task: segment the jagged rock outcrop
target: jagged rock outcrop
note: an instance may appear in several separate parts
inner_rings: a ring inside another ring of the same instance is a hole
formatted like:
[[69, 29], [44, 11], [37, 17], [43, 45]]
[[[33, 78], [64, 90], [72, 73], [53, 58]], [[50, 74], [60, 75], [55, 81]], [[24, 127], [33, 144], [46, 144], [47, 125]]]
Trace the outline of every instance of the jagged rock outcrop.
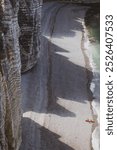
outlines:
[[21, 71], [20, 55], [19, 42], [18, 37], [19, 39], [19, 34], [18, 17], [17, 17], [19, 6], [19, 0], [0, 0], [0, 150], [18, 150], [21, 142], [21, 132], [20, 128], [21, 118], [21, 108], [20, 110], [21, 92], [20, 84], [21, 78]]
[[21, 34], [19, 39], [21, 52], [22, 71], [23, 72], [24, 72], [32, 68], [36, 63], [39, 56], [40, 42], [39, 36], [40, 34], [40, 15], [41, 14], [40, 11], [41, 10], [40, 7], [42, 2], [38, 0], [20, 0], [19, 15], [18, 19], [19, 21], [20, 30]]

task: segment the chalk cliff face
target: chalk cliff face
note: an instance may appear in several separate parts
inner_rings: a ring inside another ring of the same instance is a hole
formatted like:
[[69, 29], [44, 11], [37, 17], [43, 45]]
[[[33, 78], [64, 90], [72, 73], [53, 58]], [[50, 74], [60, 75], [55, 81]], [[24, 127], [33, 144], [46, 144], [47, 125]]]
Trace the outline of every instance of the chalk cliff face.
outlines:
[[20, 82], [21, 78], [20, 77], [21, 71], [20, 55], [19, 42], [18, 40], [19, 34], [18, 17], [17, 17], [19, 5], [19, 1], [17, 0], [1, 0], [0, 3], [0, 150], [16, 150], [19, 148], [21, 140], [21, 136], [20, 125], [21, 120], [20, 101], [21, 97]]

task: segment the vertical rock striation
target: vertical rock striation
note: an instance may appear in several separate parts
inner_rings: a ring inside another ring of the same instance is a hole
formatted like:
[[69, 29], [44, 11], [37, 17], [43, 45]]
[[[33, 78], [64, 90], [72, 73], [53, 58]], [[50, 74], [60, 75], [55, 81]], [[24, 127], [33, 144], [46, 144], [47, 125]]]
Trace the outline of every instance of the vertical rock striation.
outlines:
[[39, 36], [40, 38], [40, 12], [41, 0], [0, 0], [0, 150], [18, 150], [20, 146], [21, 140], [21, 104], [20, 106], [21, 98], [21, 69], [22, 67], [22, 72], [26, 71], [32, 68], [36, 63], [39, 56], [40, 41]]
[[39, 56], [40, 42], [39, 36], [40, 34], [40, 13], [41, 15], [40, 10], [41, 0], [20, 0], [19, 17], [18, 15], [19, 24], [21, 32], [20, 38], [19, 38], [21, 53], [22, 71], [23, 72], [24, 72], [32, 68], [36, 63]]
[[21, 132], [20, 128], [21, 116], [20, 104], [21, 96], [20, 84], [21, 80], [20, 70], [21, 70], [20, 56], [19, 41], [19, 34], [18, 17], [17, 17], [19, 5], [19, 1], [17, 0], [0, 0], [0, 150], [18, 150], [21, 142]]

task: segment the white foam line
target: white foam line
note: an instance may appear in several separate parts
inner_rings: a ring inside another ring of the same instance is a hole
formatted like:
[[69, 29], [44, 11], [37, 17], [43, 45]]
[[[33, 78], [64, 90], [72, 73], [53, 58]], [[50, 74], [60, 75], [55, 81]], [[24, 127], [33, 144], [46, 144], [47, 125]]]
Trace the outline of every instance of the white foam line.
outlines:
[[[90, 50], [90, 44], [91, 44], [88, 37], [88, 32], [86, 28], [84, 23], [83, 22], [84, 32], [84, 44], [85, 54], [88, 56], [90, 65], [92, 69], [93, 74], [93, 78], [91, 82], [90, 89], [92, 92], [94, 94], [96, 87], [96, 82], [97, 80], [95, 72], [96, 70], [96, 65], [93, 60], [92, 53]], [[98, 124], [95, 128], [92, 134], [92, 146], [94, 150], [99, 150], [100, 140], [99, 141], [100, 137], [100, 125], [99, 127], [100, 121], [100, 114], [99, 109], [100, 111], [99, 100], [97, 99], [93, 99], [92, 104], [93, 112], [95, 116], [96, 114], [97, 118], [97, 122]], [[94, 96], [95, 98], [95, 95], [93, 95]]]

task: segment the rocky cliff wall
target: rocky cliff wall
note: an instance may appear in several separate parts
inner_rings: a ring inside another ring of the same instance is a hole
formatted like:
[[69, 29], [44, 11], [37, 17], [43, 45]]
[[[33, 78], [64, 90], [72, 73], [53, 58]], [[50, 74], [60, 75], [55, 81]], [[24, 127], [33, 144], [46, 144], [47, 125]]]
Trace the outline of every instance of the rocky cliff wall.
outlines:
[[21, 140], [21, 133], [20, 126], [21, 118], [20, 101], [21, 97], [20, 82], [21, 80], [20, 75], [21, 65], [20, 60], [19, 37], [18, 15], [17, 17], [19, 6], [19, 1], [17, 0], [1, 0], [0, 3], [0, 150], [16, 150], [19, 148]]
[[39, 40], [40, 32], [40, 4], [41, 6], [40, 0], [34, 0], [36, 1], [30, 0], [0, 0], [0, 150], [18, 150], [20, 146], [21, 140], [21, 104], [20, 106], [21, 98], [21, 67], [23, 72], [33, 67], [36, 62], [39, 55], [40, 39]]
[[36, 63], [39, 56], [40, 42], [40, 21], [41, 16], [40, 7], [42, 3], [41, 0], [24, 0], [20, 0], [20, 5], [19, 9], [18, 18], [20, 29], [21, 34], [20, 35], [19, 40], [21, 52], [22, 71], [23, 72], [24, 72], [32, 68]]

